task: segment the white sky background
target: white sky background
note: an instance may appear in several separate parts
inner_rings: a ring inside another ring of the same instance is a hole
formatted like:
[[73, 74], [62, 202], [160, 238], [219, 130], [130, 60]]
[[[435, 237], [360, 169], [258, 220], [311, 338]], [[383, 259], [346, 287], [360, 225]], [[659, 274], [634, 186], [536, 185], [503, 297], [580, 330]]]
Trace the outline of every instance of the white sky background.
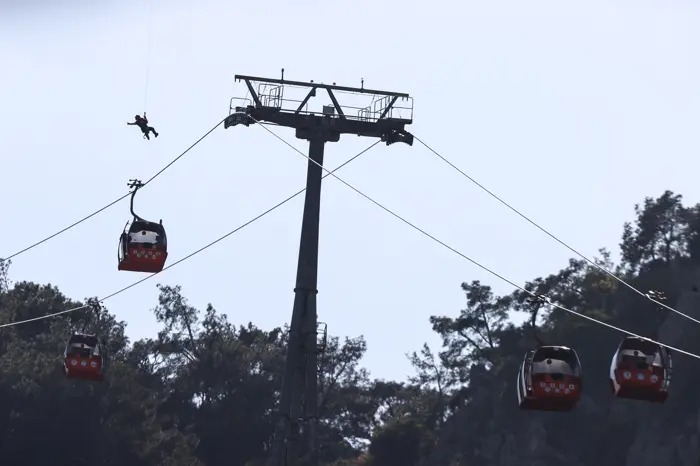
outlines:
[[[0, 168], [4, 212], [0, 237], [0, 258], [54, 232], [125, 193], [128, 178], [148, 179], [228, 113], [229, 97], [246, 95], [244, 84], [233, 84], [234, 73], [278, 78], [283, 66], [288, 79], [349, 85], [407, 92], [416, 98], [412, 131], [460, 167], [580, 251], [592, 256], [603, 245], [617, 252], [623, 222], [632, 219], [634, 204], [669, 189], [684, 195], [686, 204], [700, 201], [698, 170], [700, 111], [700, 5], [691, 1], [593, 1], [572, 5], [556, 1], [428, 2], [384, 0], [265, 2], [154, 0], [148, 117], [162, 136], [145, 142], [137, 128], [124, 125], [144, 108], [149, 1], [0, 2]], [[407, 227], [329, 177], [323, 186], [318, 307], [332, 335], [366, 336], [370, 348], [364, 363], [376, 377], [402, 379], [412, 371], [404, 355], [426, 341], [439, 346], [428, 321], [430, 314], [456, 315], [465, 302], [459, 283], [478, 279], [504, 294], [512, 288]], [[572, 254], [488, 196], [418, 144], [378, 146], [339, 172], [339, 176], [470, 256], [519, 283], [559, 270]], [[150, 220], [163, 219], [168, 234], [169, 264], [232, 229], [304, 186], [307, 161], [259, 127], [222, 127], [137, 195], [137, 213]], [[109, 310], [126, 322], [132, 339], [155, 335], [158, 328], [150, 311], [157, 303], [156, 283], [179, 284], [192, 304], [203, 310], [209, 301], [238, 325], [252, 321], [265, 330], [287, 322], [291, 315], [303, 196], [200, 255], [107, 302]], [[127, 199], [80, 226], [12, 260], [11, 279], [56, 284], [68, 297], [105, 296], [145, 275], [117, 271], [117, 239], [129, 215]], [[346, 135], [326, 148], [326, 166], [335, 167], [374, 141]], [[308, 148], [290, 129], [272, 128], [299, 148]]]

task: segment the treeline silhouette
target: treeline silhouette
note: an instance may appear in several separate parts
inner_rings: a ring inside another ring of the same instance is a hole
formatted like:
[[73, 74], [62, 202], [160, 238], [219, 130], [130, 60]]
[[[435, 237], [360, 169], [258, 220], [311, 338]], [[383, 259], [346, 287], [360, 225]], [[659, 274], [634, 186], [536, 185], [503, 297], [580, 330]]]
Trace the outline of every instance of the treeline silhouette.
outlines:
[[[489, 286], [473, 280], [462, 284], [466, 305], [449, 316], [431, 316], [430, 323], [443, 340], [437, 351], [417, 342], [417, 351], [409, 355], [416, 375], [403, 382], [374, 379], [361, 365], [367, 346], [362, 336], [347, 338], [330, 336], [319, 366], [319, 439], [323, 465], [346, 466], [597, 465], [697, 465], [700, 461], [700, 361], [676, 354], [669, 400], [662, 405], [613, 398], [607, 380], [612, 355], [624, 335], [556, 309], [540, 308], [540, 337], [548, 343], [575, 347], [583, 363], [584, 395], [576, 410], [569, 413], [522, 412], [517, 406], [515, 375], [526, 351], [536, 345], [527, 322], [516, 326], [507, 318], [511, 311], [532, 312], [524, 292], [496, 297]], [[153, 311], [161, 328], [155, 337], [130, 343], [125, 334], [125, 325], [107, 311], [97, 320], [89, 309], [0, 329], [0, 465], [256, 466], [265, 464], [271, 440], [286, 348], [287, 327], [263, 330], [253, 324], [235, 325], [210, 305], [202, 311], [190, 306], [179, 287], [157, 285], [161, 295]], [[668, 191], [635, 207], [635, 218], [623, 227], [620, 264], [613, 264], [610, 253], [601, 248], [597, 261], [643, 291], [653, 290], [697, 319], [700, 315], [700, 297], [695, 297], [700, 257], [700, 205], [684, 207], [681, 196]], [[655, 305], [582, 260], [571, 260], [563, 270], [527, 283], [526, 288], [578, 312], [691, 352], [700, 353], [696, 324]], [[10, 262], [0, 263], [0, 324], [37, 317], [83, 304], [62, 295], [56, 287], [28, 282], [10, 283]], [[101, 336], [108, 352], [109, 364], [105, 382], [95, 383], [64, 379], [61, 366], [67, 336], [84, 328]]]

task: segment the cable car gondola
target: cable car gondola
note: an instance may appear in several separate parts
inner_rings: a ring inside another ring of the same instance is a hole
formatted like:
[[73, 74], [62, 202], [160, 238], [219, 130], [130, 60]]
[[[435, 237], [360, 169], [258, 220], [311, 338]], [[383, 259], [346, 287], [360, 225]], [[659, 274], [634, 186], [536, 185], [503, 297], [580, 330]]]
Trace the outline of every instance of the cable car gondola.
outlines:
[[139, 272], [154, 273], [162, 271], [168, 255], [167, 250], [167, 238], [165, 230], [162, 224], [162, 220], [158, 223], [147, 221], [135, 214], [133, 206], [135, 194], [143, 184], [137, 180], [130, 180], [129, 187], [133, 187], [130, 208], [133, 219], [130, 226], [128, 221], [120, 237], [118, 259], [118, 270]]
[[638, 337], [628, 336], [623, 339], [613, 357], [609, 375], [612, 392], [616, 397], [662, 403], [666, 401], [669, 391], [672, 365], [670, 353], [666, 348], [654, 342]]
[[551, 411], [571, 411], [580, 399], [582, 388], [582, 374], [580, 361], [575, 350], [564, 346], [540, 346], [539, 348], [527, 352], [520, 367], [517, 380], [518, 400], [521, 409]]
[[72, 378], [102, 382], [104, 378], [105, 361], [102, 352], [102, 346], [98, 336], [79, 333], [75, 333], [70, 338], [67, 344], [64, 354], [64, 362], [63, 369], [67, 378]]

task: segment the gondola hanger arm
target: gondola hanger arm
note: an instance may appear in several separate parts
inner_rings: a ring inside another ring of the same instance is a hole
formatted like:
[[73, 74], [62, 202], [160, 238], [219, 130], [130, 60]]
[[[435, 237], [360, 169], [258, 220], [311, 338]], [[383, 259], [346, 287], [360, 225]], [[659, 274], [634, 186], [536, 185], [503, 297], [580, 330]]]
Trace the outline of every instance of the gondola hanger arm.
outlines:
[[132, 189], [131, 194], [130, 209], [131, 213], [136, 220], [141, 221], [145, 221], [137, 215], [134, 211], [134, 199], [137, 192], [140, 188], [145, 185], [140, 180], [134, 179], [129, 179], [128, 187]]

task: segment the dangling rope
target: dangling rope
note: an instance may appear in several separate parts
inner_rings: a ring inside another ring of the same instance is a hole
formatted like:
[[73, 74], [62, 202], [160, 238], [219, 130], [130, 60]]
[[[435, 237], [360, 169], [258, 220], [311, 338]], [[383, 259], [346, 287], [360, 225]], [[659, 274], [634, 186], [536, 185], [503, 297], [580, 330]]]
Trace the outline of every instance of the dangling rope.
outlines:
[[145, 84], [144, 107], [144, 114], [147, 110], [148, 96], [148, 89], [150, 77], [150, 63], [151, 59], [152, 37], [152, 24], [153, 8], [153, 4], [152, 0], [149, 0], [149, 11], [147, 29], [147, 52], [146, 75]]

